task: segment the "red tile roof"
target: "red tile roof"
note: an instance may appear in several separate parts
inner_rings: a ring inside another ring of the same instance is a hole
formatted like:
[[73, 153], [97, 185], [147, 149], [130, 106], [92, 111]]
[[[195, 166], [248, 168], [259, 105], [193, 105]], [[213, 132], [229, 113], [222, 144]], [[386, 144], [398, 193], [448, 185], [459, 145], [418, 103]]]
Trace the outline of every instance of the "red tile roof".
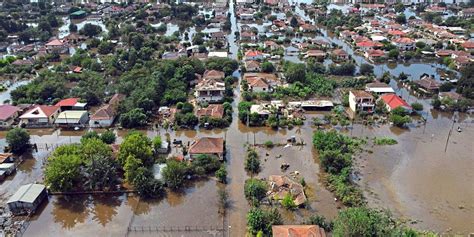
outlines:
[[382, 57], [386, 54], [381, 50], [370, 50], [366, 53], [370, 56], [368, 57]]
[[370, 41], [364, 41], [357, 43], [356, 46], [359, 47], [374, 47], [377, 45], [374, 42]]
[[468, 41], [464, 42], [461, 46], [466, 49], [474, 49], [474, 41]]
[[414, 40], [410, 38], [404, 37], [400, 38], [399, 38], [392, 40], [396, 43], [405, 44], [413, 44], [414, 42]]
[[19, 111], [20, 111], [20, 108], [18, 107], [6, 104], [2, 105], [0, 105], [0, 120], [4, 121], [9, 119], [12, 116]]
[[263, 55], [262, 52], [261, 52], [257, 50], [249, 50], [251, 51], [247, 51], [245, 54], [246, 57], [254, 57]]
[[402, 31], [398, 30], [391, 30], [387, 33], [390, 35], [398, 36], [402, 36], [406, 34]]
[[71, 107], [77, 104], [79, 100], [79, 98], [66, 98], [68, 99], [64, 99], [55, 104], [55, 106], [64, 107], [69, 107], [69, 106]]
[[386, 94], [379, 97], [392, 109], [394, 109], [401, 106], [408, 109], [411, 109], [411, 106], [405, 101], [397, 95], [395, 94]]
[[189, 154], [208, 154], [223, 153], [224, 149], [224, 142], [223, 138], [204, 137], [199, 139], [192, 144], [189, 149]]
[[325, 237], [326, 235], [324, 230], [318, 226], [316, 225], [276, 225], [272, 226], [273, 237]]
[[208, 107], [199, 109], [196, 112], [196, 116], [199, 117], [207, 116], [215, 118], [223, 118], [224, 114], [224, 108], [222, 104], [210, 104]]
[[52, 40], [45, 45], [47, 46], [63, 46], [64, 44], [61, 40], [57, 39], [53, 39], [55, 40]]

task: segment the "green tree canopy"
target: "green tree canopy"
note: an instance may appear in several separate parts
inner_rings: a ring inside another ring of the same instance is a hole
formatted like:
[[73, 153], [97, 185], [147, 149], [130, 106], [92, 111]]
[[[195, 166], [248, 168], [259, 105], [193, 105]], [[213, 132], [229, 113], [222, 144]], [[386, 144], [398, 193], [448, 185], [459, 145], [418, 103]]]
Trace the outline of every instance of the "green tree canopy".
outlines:
[[15, 128], [8, 131], [6, 137], [6, 141], [10, 148], [13, 153], [18, 154], [25, 152], [29, 147], [30, 145], [30, 136], [28, 132], [24, 129], [20, 128]]

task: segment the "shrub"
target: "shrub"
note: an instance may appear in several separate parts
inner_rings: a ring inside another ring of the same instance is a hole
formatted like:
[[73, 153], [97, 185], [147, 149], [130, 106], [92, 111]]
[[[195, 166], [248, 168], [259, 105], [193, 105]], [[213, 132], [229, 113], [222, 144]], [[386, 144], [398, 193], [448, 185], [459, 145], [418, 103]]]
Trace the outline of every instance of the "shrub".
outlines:
[[413, 110], [418, 111], [422, 111], [423, 109], [423, 105], [420, 103], [415, 102], [411, 104], [411, 105], [413, 109]]
[[264, 146], [268, 148], [272, 148], [274, 145], [272, 141], [269, 140], [265, 142], [264, 145]]
[[297, 207], [295, 203], [291, 194], [289, 193], [288, 192], [282, 200], [281, 203], [283, 207], [289, 210], [294, 209]]
[[221, 165], [221, 166], [215, 173], [216, 178], [222, 183], [226, 183], [227, 179], [227, 173], [225, 165]]
[[104, 143], [109, 144], [113, 144], [116, 140], [116, 136], [112, 130], [108, 130], [106, 131], [100, 135], [100, 138]]
[[251, 178], [246, 180], [244, 186], [244, 193], [247, 200], [253, 204], [251, 205], [257, 206], [259, 201], [266, 197], [267, 190], [267, 186], [266, 182], [255, 178]]
[[379, 145], [394, 145], [399, 143], [394, 139], [392, 138], [374, 138], [374, 144]]

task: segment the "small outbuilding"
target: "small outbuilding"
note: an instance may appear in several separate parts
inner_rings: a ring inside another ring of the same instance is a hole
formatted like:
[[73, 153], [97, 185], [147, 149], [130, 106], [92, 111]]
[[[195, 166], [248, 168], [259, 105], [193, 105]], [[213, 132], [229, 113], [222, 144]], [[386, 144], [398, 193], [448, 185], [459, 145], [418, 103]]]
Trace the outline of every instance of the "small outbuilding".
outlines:
[[47, 198], [47, 194], [46, 187], [40, 184], [28, 184], [20, 187], [17, 191], [7, 202], [7, 204], [11, 212], [15, 215], [19, 215], [31, 213], [34, 213], [40, 204]]

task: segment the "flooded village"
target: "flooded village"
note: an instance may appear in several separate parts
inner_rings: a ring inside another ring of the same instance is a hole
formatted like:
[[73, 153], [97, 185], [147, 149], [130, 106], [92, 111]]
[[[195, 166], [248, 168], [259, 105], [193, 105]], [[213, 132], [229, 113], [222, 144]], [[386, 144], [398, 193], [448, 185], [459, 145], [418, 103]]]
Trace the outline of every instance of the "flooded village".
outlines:
[[84, 1], [6, 1], [0, 2], [0, 106], [0, 236], [438, 236], [468, 236], [474, 232], [474, 59], [474, 1], [350, 1], [270, 0], [156, 1], [149, 0], [121, 1]]

